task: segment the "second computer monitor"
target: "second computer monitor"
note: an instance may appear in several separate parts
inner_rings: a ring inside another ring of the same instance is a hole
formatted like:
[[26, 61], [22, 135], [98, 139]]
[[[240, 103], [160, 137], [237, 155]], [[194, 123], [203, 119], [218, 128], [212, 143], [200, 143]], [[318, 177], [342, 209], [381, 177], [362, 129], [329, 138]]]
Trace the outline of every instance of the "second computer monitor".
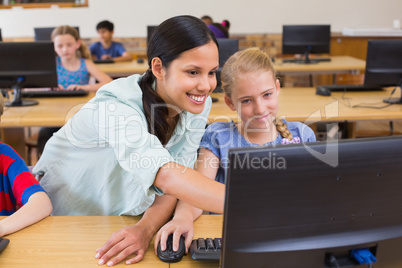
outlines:
[[305, 54], [304, 63], [311, 63], [314, 61], [309, 59], [309, 55], [313, 53], [321, 54], [330, 52], [330, 25], [283, 25], [282, 40], [282, 54]]
[[147, 47], [148, 45], [148, 44], [153, 32], [157, 27], [156, 25], [148, 25], [147, 28]]
[[[402, 40], [369, 40], [368, 43], [364, 83], [365, 86], [380, 86], [378, 87], [394, 86], [401, 87], [402, 83]], [[395, 104], [402, 104], [402, 96], [399, 98], [385, 99], [384, 102]]]
[[[51, 41], [51, 34], [55, 27], [36, 27], [38, 28], [34, 28], [35, 37], [35, 41]], [[74, 28], [76, 29], [79, 34], [79, 27], [76, 26], [72, 28]]]
[[0, 47], [0, 88], [14, 89], [14, 100], [7, 106], [18, 106], [33, 105], [37, 103], [33, 101], [21, 100], [21, 88], [35, 88], [56, 87], [58, 86], [55, 56], [54, 51], [54, 47], [52, 42], [1, 42]]
[[239, 41], [238, 39], [218, 38], [217, 41], [218, 41], [219, 49], [219, 68], [217, 71], [217, 88], [213, 91], [216, 92], [222, 92], [220, 76], [223, 66], [230, 56], [237, 52], [239, 49]]

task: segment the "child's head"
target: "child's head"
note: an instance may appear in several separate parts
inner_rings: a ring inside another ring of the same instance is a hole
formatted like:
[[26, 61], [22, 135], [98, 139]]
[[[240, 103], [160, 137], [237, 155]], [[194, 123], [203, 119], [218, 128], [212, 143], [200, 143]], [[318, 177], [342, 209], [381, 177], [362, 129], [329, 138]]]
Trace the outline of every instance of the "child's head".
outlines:
[[[275, 75], [273, 64], [269, 56], [258, 48], [249, 48], [236, 53], [229, 58], [223, 67], [221, 76], [222, 88], [225, 93], [225, 101], [229, 108], [237, 111], [242, 121], [243, 126], [249, 129], [266, 129], [274, 125], [281, 124], [282, 120], [276, 120], [276, 116], [278, 109], [278, 100], [280, 89], [280, 84]], [[282, 133], [277, 126], [277, 129]]]
[[224, 20], [220, 23], [227, 28], [229, 30], [231, 24], [230, 23], [228, 20]]
[[211, 24], [213, 23], [213, 19], [208, 15], [205, 15], [201, 17], [201, 20], [207, 25]]
[[88, 48], [85, 44], [81, 42], [78, 31], [74, 28], [65, 24], [64, 26], [60, 26], [56, 28], [52, 31], [51, 37], [54, 43], [55, 50], [59, 57], [63, 58], [70, 57], [85, 58], [90, 59], [90, 53]]
[[107, 43], [112, 41], [114, 30], [114, 25], [112, 22], [105, 20], [100, 22], [99, 22], [96, 27], [100, 40], [103, 43]]

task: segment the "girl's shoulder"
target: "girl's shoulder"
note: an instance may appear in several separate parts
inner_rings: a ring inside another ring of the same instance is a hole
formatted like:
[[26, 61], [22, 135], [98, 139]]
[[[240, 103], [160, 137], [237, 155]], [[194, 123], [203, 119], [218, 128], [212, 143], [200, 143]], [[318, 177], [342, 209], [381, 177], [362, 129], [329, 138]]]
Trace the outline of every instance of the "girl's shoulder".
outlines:
[[212, 123], [207, 127], [206, 131], [212, 132], [221, 131], [230, 131], [235, 126], [233, 122], [233, 121], [229, 122], [216, 122]]

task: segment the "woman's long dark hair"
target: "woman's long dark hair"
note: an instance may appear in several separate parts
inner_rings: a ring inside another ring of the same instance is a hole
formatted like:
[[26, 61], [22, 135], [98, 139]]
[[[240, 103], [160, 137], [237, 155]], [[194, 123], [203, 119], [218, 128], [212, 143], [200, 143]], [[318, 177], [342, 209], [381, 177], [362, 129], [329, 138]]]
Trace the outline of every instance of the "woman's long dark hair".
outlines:
[[168, 134], [171, 130], [168, 121], [168, 109], [163, 100], [152, 87], [155, 79], [151, 69], [151, 63], [153, 58], [158, 57], [161, 59], [163, 67], [167, 69], [172, 61], [179, 57], [181, 53], [186, 51], [206, 44], [212, 41], [218, 45], [213, 33], [209, 29], [204, 22], [197, 18], [192, 16], [177, 16], [166, 20], [159, 25], [153, 32], [147, 47], [147, 53], [149, 68], [139, 83], [143, 93], [143, 102], [144, 112], [148, 125], [148, 131], [158, 137], [162, 144], [166, 145], [168, 141]]

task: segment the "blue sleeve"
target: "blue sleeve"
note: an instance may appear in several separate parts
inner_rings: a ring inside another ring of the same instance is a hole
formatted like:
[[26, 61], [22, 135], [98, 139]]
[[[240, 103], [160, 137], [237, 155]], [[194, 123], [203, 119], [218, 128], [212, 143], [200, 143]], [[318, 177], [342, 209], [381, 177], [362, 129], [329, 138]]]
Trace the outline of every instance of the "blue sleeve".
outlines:
[[301, 140], [304, 142], [316, 142], [316, 136], [313, 130], [308, 126], [304, 124], [303, 125], [301, 133]]
[[121, 43], [117, 43], [116, 48], [117, 51], [120, 57], [125, 51], [126, 51], [124, 47]]
[[207, 128], [203, 136], [200, 144], [200, 148], [204, 148], [209, 150], [214, 154], [220, 159], [221, 158], [219, 148], [218, 150], [219, 145], [216, 138], [217, 133], [215, 127], [216, 129], [216, 123], [211, 123]]
[[90, 45], [89, 50], [90, 48], [90, 52], [92, 55], [96, 55], [97, 50], [96, 47], [96, 43], [94, 43]]

